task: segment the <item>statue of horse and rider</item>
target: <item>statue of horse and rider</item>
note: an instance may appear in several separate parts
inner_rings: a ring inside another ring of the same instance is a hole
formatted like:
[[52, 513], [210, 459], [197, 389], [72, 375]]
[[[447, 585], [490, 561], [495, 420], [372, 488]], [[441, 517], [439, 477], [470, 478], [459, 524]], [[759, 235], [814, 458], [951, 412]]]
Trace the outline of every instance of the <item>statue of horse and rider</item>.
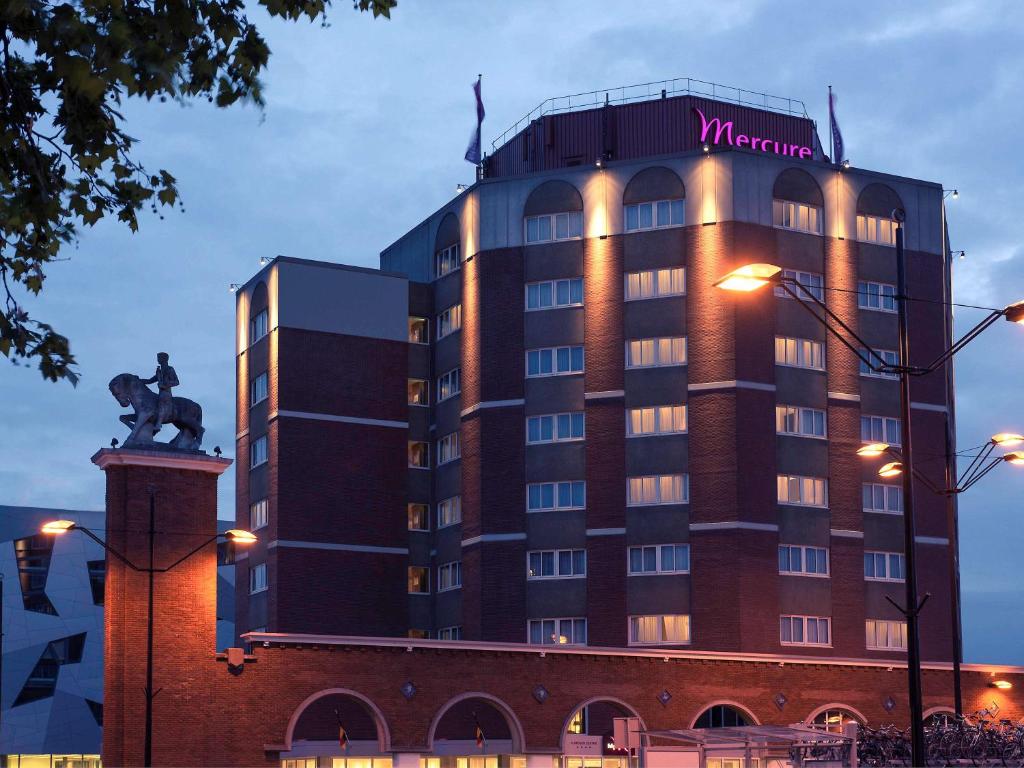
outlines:
[[[110, 381], [109, 390], [122, 407], [132, 407], [136, 412], [120, 416], [120, 421], [131, 429], [131, 433], [124, 443], [124, 447], [152, 448], [164, 445], [155, 442], [154, 437], [164, 424], [173, 424], [180, 432], [166, 445], [177, 450], [199, 450], [205, 429], [202, 425], [202, 410], [199, 404], [186, 398], [172, 396], [172, 388], [180, 384], [175, 371], [169, 364], [169, 354], [161, 352], [157, 356], [158, 366], [154, 375], [147, 379], [128, 373], [119, 374]], [[147, 385], [157, 384], [158, 393], [154, 393]]]

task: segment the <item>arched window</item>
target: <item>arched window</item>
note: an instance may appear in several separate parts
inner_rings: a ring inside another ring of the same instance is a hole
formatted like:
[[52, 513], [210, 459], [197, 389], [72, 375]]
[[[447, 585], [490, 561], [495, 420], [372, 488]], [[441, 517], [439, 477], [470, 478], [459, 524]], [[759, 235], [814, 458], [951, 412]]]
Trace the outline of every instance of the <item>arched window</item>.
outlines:
[[823, 233], [823, 208], [824, 200], [822, 192], [814, 178], [803, 169], [791, 168], [781, 172], [775, 182], [773, 189], [773, 224], [777, 227], [816, 234]]
[[861, 723], [860, 719], [848, 710], [840, 708], [831, 708], [820, 711], [812, 720], [811, 725], [829, 732], [840, 733], [843, 731], [845, 725], [853, 723]]
[[696, 719], [693, 728], [712, 728], [745, 726], [753, 724], [744, 712], [737, 708], [726, 704], [719, 704], [708, 708]]
[[874, 183], [865, 187], [860, 193], [857, 203], [857, 239], [863, 242], [868, 242], [891, 246], [895, 245], [895, 228], [892, 219], [892, 211], [903, 208], [901, 197], [892, 189], [884, 184]]
[[633, 176], [625, 188], [623, 195], [625, 230], [629, 232], [674, 226], [682, 226], [684, 222], [685, 187], [677, 174], [668, 168], [657, 166], [644, 169]]
[[434, 270], [433, 274], [435, 279], [442, 277], [460, 268], [462, 261], [462, 255], [460, 249], [460, 236], [458, 219], [454, 213], [450, 212], [444, 216], [439, 225], [435, 241]]
[[941, 709], [932, 712], [925, 717], [923, 722], [926, 728], [943, 727], [951, 724], [955, 718], [955, 714], [953, 710], [945, 710]]
[[571, 239], [581, 238], [583, 230], [583, 200], [578, 190], [567, 182], [559, 180], [551, 180], [541, 184], [531, 192], [524, 207], [524, 239], [527, 244], [532, 244]]

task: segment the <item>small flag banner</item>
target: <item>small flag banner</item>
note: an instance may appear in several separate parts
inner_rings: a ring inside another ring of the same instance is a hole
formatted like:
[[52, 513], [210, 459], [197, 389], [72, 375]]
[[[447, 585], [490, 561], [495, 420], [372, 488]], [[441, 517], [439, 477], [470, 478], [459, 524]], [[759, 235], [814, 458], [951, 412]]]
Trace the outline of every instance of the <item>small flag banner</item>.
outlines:
[[338, 737], [339, 745], [343, 752], [347, 752], [349, 748], [349, 743], [350, 741], [347, 732], [343, 726], [339, 710], [335, 709], [334, 711], [338, 722]]
[[481, 94], [481, 85], [482, 75], [478, 75], [478, 79], [473, 87], [476, 103], [477, 123], [469, 144], [465, 154], [465, 160], [478, 166], [481, 161], [481, 136], [482, 122], [485, 116], [485, 112]]
[[830, 85], [829, 92], [829, 110], [831, 133], [833, 148], [833, 162], [837, 165], [841, 164], [844, 158], [844, 144], [842, 135], [836, 118], [835, 109], [837, 98], [832, 92]]
[[473, 714], [475, 726], [475, 734], [476, 746], [482, 751], [485, 745], [486, 741], [483, 730], [480, 725], [475, 712]]

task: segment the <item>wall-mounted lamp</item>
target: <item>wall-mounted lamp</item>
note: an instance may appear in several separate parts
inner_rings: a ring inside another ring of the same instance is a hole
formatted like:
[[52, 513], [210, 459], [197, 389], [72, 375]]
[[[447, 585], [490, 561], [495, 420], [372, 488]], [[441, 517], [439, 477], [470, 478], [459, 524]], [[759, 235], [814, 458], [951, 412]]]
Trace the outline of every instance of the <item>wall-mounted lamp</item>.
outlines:
[[602, 157], [598, 157], [595, 162], [595, 167], [598, 169], [602, 169], [604, 165], [604, 161]]
[[844, 159], [841, 164], [842, 169], [846, 170], [850, 168], [850, 163], [849, 159]]
[[943, 199], [950, 198], [956, 201], [959, 197], [959, 193], [958, 190], [954, 188], [955, 189], [943, 189]]
[[468, 189], [468, 185], [459, 183], [456, 186], [455, 190], [456, 194], [460, 194]]
[[261, 256], [259, 259], [259, 263], [260, 267], [265, 266], [271, 262], [271, 258], [266, 256]]
[[957, 256], [959, 260], [965, 260], [966, 255], [964, 250], [955, 250], [950, 252], [951, 256]]
[[1006, 680], [1001, 679], [997, 679], [990, 682], [989, 686], [1002, 690], [1007, 690], [1012, 688], [1013, 684]]
[[241, 285], [236, 283], [233, 283], [229, 284], [228, 289], [230, 293], [235, 293], [240, 289]]
[[704, 153], [707, 154], [710, 152], [710, 145], [705, 143], [702, 148]]

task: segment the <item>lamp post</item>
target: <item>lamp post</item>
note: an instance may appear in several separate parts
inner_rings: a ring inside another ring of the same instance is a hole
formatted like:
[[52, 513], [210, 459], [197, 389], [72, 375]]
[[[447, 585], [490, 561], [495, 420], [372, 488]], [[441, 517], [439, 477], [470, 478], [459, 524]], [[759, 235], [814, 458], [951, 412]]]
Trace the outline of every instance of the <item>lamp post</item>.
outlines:
[[[900, 380], [901, 430], [903, 457], [901, 462], [892, 462], [881, 469], [878, 474], [888, 477], [903, 473], [905, 555], [906, 561], [906, 607], [896, 606], [907, 618], [908, 690], [910, 700], [912, 765], [926, 765], [925, 753], [918, 616], [924, 602], [918, 601], [915, 549], [915, 523], [913, 503], [913, 478], [912, 433], [910, 419], [910, 377], [925, 375], [936, 370], [1001, 317], [1012, 322], [1024, 324], [1024, 301], [992, 312], [926, 366], [910, 366], [906, 275], [903, 226], [906, 212], [897, 208], [892, 214], [895, 232], [899, 344], [899, 358], [896, 364], [889, 363], [828, 307], [824, 301], [805, 289], [795, 278], [785, 276], [779, 266], [765, 263], [747, 264], [722, 277], [714, 285], [727, 291], [751, 292], [768, 285], [774, 285], [796, 300], [841, 343], [854, 353], [868, 368], [877, 373], [898, 375]], [[1024, 463], [1024, 452], [1020, 452], [1021, 463]]]
[[42, 534], [61, 535], [73, 530], [79, 530], [101, 546], [106, 552], [119, 560], [131, 570], [148, 575], [147, 645], [144, 728], [144, 767], [149, 768], [152, 764], [152, 705], [156, 694], [153, 690], [153, 676], [154, 666], [153, 651], [154, 629], [154, 582], [156, 574], [165, 573], [176, 567], [214, 542], [222, 538], [232, 544], [248, 545], [256, 542], [256, 536], [249, 531], [238, 529], [231, 529], [222, 534], [218, 533], [211, 535], [200, 544], [169, 565], [158, 568], [155, 564], [155, 492], [151, 487], [149, 495], [148, 559], [147, 566], [138, 566], [89, 529], [70, 520], [57, 520], [45, 523], [41, 529]]

